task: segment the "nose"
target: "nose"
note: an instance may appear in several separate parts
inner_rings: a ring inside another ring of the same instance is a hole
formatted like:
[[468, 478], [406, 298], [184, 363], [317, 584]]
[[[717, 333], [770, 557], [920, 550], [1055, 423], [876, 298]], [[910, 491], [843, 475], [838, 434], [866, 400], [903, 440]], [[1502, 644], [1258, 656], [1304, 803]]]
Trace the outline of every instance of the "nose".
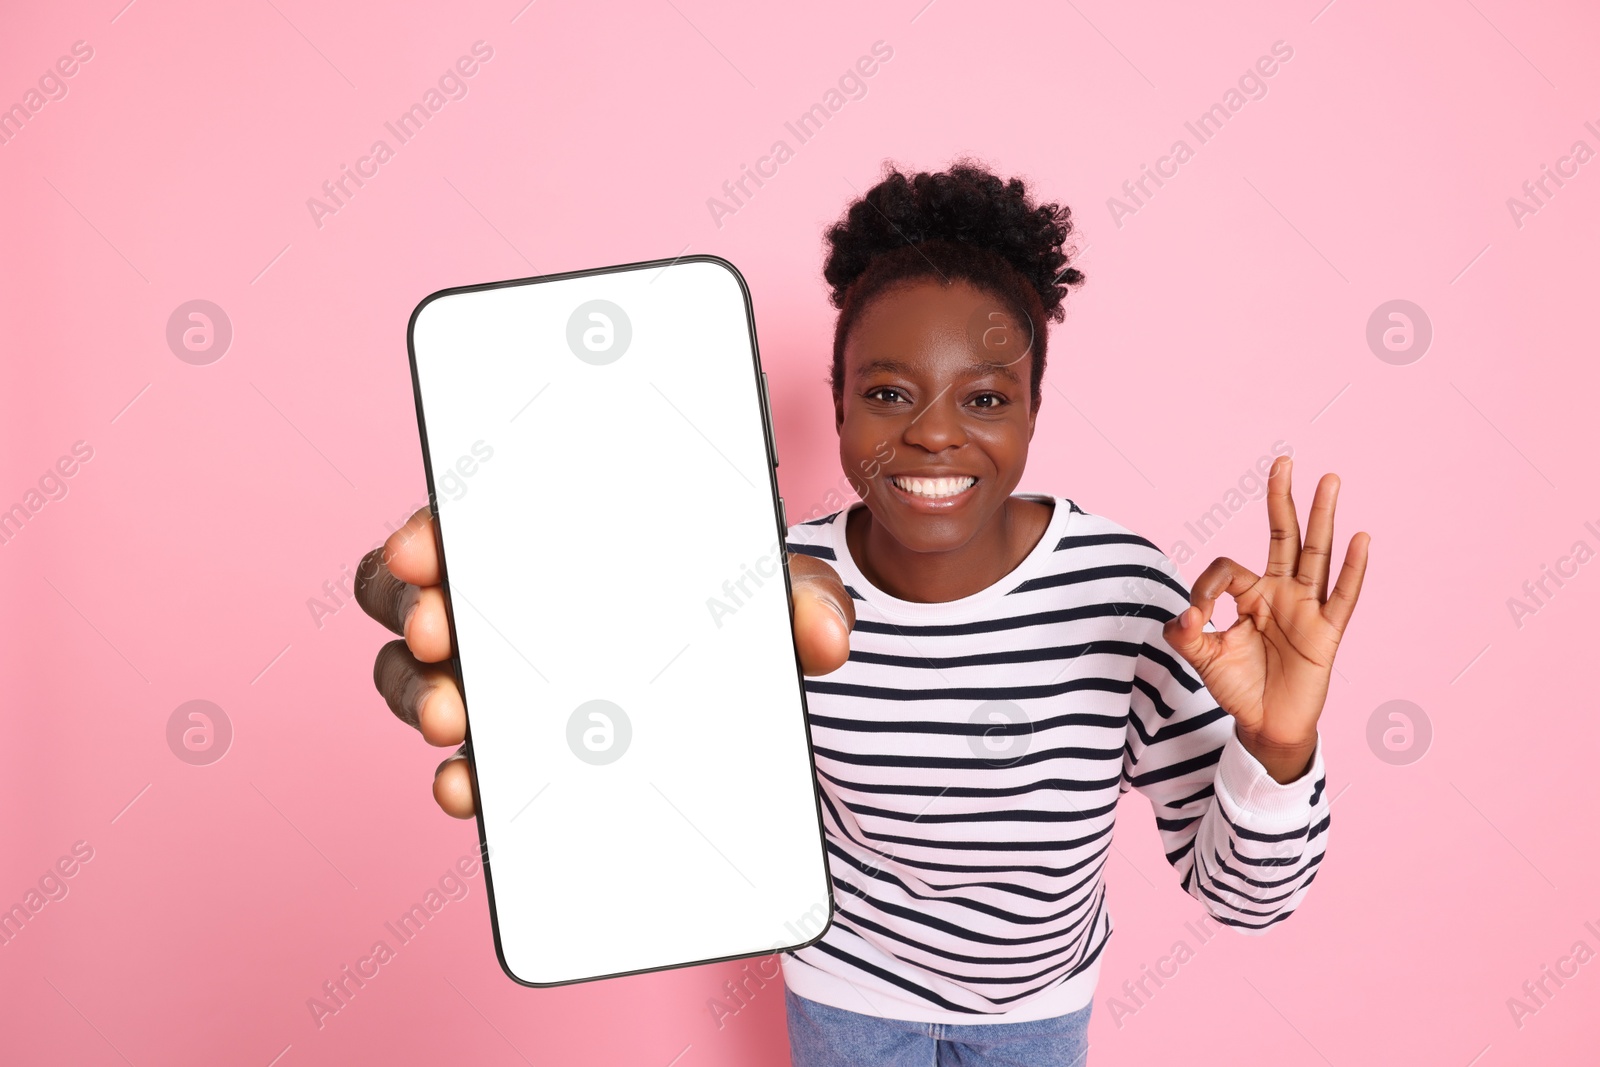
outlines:
[[913, 412], [902, 434], [902, 440], [907, 444], [934, 454], [966, 444], [968, 440], [952, 386], [946, 386], [927, 403]]

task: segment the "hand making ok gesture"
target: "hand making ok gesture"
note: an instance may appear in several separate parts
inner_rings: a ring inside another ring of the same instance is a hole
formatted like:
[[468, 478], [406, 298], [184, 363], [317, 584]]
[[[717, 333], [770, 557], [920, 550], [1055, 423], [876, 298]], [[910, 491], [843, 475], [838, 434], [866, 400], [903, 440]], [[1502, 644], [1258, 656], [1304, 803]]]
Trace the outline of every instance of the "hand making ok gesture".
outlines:
[[[1356, 604], [1367, 565], [1370, 536], [1363, 531], [1352, 535], [1336, 585], [1328, 591], [1338, 477], [1327, 473], [1318, 484], [1309, 517], [1309, 531], [1303, 545], [1290, 489], [1292, 461], [1280, 456], [1269, 475], [1267, 501], [1271, 537], [1266, 573], [1259, 576], [1228, 557], [1216, 558], [1192, 585], [1191, 606], [1164, 624], [1166, 641], [1195, 668], [1211, 696], [1235, 719], [1238, 740], [1280, 784], [1295, 780], [1309, 768], [1316, 744], [1316, 726], [1325, 701], [1335, 654]], [[1224, 632], [1204, 632], [1218, 596], [1225, 591], [1235, 599], [1239, 619]]]

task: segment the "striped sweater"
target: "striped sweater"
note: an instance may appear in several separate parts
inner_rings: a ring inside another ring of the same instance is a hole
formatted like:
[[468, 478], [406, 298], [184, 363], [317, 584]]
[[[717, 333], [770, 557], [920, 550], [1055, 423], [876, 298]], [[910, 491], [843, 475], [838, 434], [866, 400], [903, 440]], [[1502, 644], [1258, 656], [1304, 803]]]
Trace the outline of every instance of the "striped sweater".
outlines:
[[1193, 668], [1167, 645], [1161, 625], [1190, 602], [1175, 566], [1154, 544], [1064, 498], [1022, 493], [1055, 506], [1046, 533], [1016, 569], [991, 587], [952, 602], [916, 603], [892, 598], [865, 580], [845, 544], [846, 510], [788, 528], [788, 549], [830, 562], [855, 602], [856, 619], [848, 662], [833, 674], [805, 680], [836, 915], [820, 941], [780, 957], [787, 986], [801, 996], [854, 1012], [926, 1023], [1024, 1022], [1077, 1011], [1092, 1000], [1102, 953], [1113, 928], [1104, 880], [1119, 796], [1134, 788], [1149, 798], [1175, 879], [1220, 921], [1245, 932], [1262, 933], [1294, 911], [1313, 880], [1326, 845], [1330, 817], [1320, 740], [1310, 769], [1294, 783], [1278, 784], [1237, 740], [1234, 720], [1210, 697]]

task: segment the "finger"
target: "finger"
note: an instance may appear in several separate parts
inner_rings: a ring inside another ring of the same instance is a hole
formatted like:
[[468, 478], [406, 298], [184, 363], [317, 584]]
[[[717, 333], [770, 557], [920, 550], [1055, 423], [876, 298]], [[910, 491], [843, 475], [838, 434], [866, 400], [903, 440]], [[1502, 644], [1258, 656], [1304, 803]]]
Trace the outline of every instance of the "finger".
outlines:
[[1323, 606], [1322, 613], [1338, 634], [1342, 635], [1354, 610], [1361, 589], [1369, 558], [1370, 535], [1359, 531], [1351, 538], [1338, 580]]
[[1325, 598], [1331, 560], [1331, 553], [1334, 528], [1334, 509], [1340, 485], [1337, 475], [1329, 472], [1319, 481], [1309, 515], [1307, 532], [1296, 576], [1301, 583], [1309, 587], [1320, 604]]
[[396, 717], [420, 731], [425, 739], [435, 746], [460, 745], [465, 738], [466, 720], [463, 701], [452, 674], [446, 670], [418, 661], [401, 640], [387, 643], [380, 650], [374, 663], [374, 684]]
[[443, 592], [439, 586], [422, 587], [416, 595], [416, 603], [407, 620], [404, 632], [407, 646], [419, 661], [438, 664], [448, 659], [453, 651]]
[[475, 809], [467, 746], [463, 745], [461, 750], [441, 763], [436, 772], [433, 785], [434, 798], [442, 810], [453, 817], [460, 819], [470, 819], [475, 815]]
[[384, 546], [385, 558], [391, 571], [403, 581], [420, 587], [437, 586], [441, 582], [435, 526], [431, 509], [425, 506], [417, 511], [407, 522], [387, 539]]
[[355, 598], [364, 612], [396, 634], [403, 634], [407, 615], [416, 602], [417, 587], [402, 581], [391, 572], [386, 561], [386, 549], [380, 546], [365, 555], [358, 566], [354, 587]]
[[1195, 667], [1200, 670], [1221, 652], [1222, 634], [1204, 631], [1205, 619], [1201, 609], [1192, 605], [1182, 610], [1165, 624], [1163, 634], [1168, 644]]
[[363, 559], [356, 575], [355, 596], [365, 612], [392, 631], [405, 637], [412, 652], [423, 662], [438, 663], [450, 657], [451, 640], [442, 590], [437, 586], [420, 587], [403, 581], [391, 571], [385, 557], [388, 548], [374, 549]]
[[823, 560], [792, 552], [788, 557], [790, 571], [795, 639], [803, 673], [809, 676], [828, 674], [842, 666], [849, 657], [849, 636], [855, 622], [854, 606], [835, 570]]
[[1265, 575], [1273, 577], [1287, 577], [1295, 574], [1300, 554], [1300, 528], [1291, 492], [1292, 460], [1285, 455], [1276, 460], [1269, 474], [1267, 505], [1271, 539]]
[[1191, 588], [1190, 603], [1201, 610], [1199, 617], [1202, 624], [1211, 619], [1217, 598], [1225, 593], [1237, 600], [1259, 581], [1259, 575], [1228, 557], [1220, 557], [1213, 560], [1196, 580]]
[[[1203, 670], [1222, 651], [1223, 635], [1215, 631], [1205, 631], [1204, 627], [1211, 619], [1217, 598], [1225, 592], [1237, 600], [1259, 580], [1259, 576], [1230, 558], [1220, 557], [1211, 562], [1192, 585], [1190, 593], [1191, 604], [1165, 623], [1163, 633], [1170, 646], [1199, 670]], [[1241, 618], [1246, 614], [1241, 607]]]

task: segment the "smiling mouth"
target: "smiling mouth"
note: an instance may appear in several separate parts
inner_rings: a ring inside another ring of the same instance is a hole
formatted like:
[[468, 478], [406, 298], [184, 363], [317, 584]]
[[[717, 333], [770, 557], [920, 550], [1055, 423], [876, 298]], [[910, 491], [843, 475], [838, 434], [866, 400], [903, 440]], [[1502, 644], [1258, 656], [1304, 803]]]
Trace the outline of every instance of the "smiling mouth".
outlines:
[[978, 479], [971, 476], [930, 478], [902, 476], [892, 476], [891, 481], [899, 489], [914, 496], [931, 499], [938, 499], [955, 497], [971, 489]]

